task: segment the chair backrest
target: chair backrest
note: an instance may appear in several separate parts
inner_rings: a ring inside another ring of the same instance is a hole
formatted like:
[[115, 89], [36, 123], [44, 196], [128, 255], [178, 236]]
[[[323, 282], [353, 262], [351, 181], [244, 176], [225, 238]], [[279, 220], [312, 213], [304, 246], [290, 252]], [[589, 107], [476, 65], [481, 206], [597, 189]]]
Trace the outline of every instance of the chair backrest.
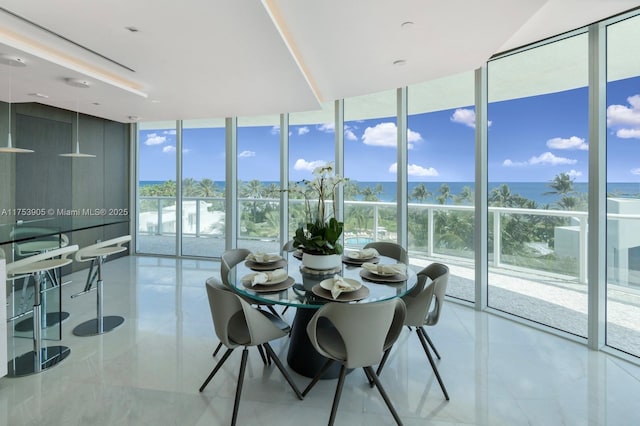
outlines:
[[392, 258], [396, 260], [401, 263], [408, 265], [409, 263], [409, 258], [407, 250], [400, 245], [396, 243], [392, 242], [370, 242], [364, 246], [364, 249], [371, 248], [375, 248], [380, 255]]
[[[400, 298], [379, 302], [348, 304], [337, 302], [328, 303], [318, 310], [311, 319], [307, 327], [307, 332], [312, 344], [318, 352], [326, 357], [341, 361], [349, 368], [369, 366], [379, 363], [385, 349], [395, 342], [403, 326], [405, 314], [405, 304]], [[322, 318], [328, 320], [335, 328], [339, 336], [318, 332], [318, 321]]]
[[292, 240], [288, 240], [283, 246], [281, 250], [281, 254], [284, 255], [289, 252], [294, 252], [292, 251], [296, 250], [294, 246], [294, 241]]
[[251, 252], [250, 250], [242, 248], [238, 248], [225, 251], [221, 257], [221, 279], [224, 284], [232, 288], [234, 287], [229, 280], [229, 273], [233, 267], [244, 260]]
[[288, 333], [275, 326], [272, 321], [237, 295], [216, 278], [212, 277], [206, 281], [207, 294], [212, 318], [216, 334], [220, 341], [226, 346], [230, 348], [241, 346], [256, 346], [285, 335]]
[[446, 265], [439, 263], [433, 263], [420, 271], [417, 275], [418, 282], [414, 288], [407, 294], [403, 298], [407, 308], [407, 315], [405, 320], [405, 324], [411, 326], [435, 325], [438, 321], [444, 300], [449, 274], [449, 269]]
[[437, 324], [440, 316], [445, 299], [449, 276], [449, 269], [445, 264], [435, 263], [424, 269], [428, 269], [427, 274], [434, 277], [432, 279], [434, 283], [434, 302], [433, 309], [431, 309], [425, 321], [425, 325], [431, 326]]

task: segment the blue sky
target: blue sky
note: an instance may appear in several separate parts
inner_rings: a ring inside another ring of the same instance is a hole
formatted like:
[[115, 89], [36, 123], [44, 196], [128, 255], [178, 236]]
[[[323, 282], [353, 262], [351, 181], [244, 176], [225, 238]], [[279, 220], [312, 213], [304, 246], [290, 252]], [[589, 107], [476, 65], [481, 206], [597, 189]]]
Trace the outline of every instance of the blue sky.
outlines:
[[[586, 88], [494, 103], [489, 104], [489, 182], [547, 182], [562, 171], [568, 173], [578, 182], [586, 182], [588, 177], [588, 92]], [[415, 182], [469, 182], [474, 180], [474, 123], [475, 115], [471, 105], [460, 108], [410, 116], [408, 121], [409, 133], [409, 180]], [[640, 77], [609, 83], [607, 87], [608, 157], [608, 181], [613, 182], [640, 182]], [[355, 181], [394, 181], [397, 154], [395, 117], [345, 122], [345, 175]], [[244, 181], [254, 179], [269, 181], [279, 181], [279, 129], [276, 125], [238, 128], [238, 177]], [[332, 124], [311, 124], [290, 126], [290, 179], [295, 181], [310, 177], [313, 167], [334, 159], [334, 129]], [[198, 180], [207, 177], [215, 181], [224, 181], [224, 129], [185, 129], [183, 175]], [[159, 130], [140, 131], [140, 180], [162, 180], [175, 179], [175, 130]]]

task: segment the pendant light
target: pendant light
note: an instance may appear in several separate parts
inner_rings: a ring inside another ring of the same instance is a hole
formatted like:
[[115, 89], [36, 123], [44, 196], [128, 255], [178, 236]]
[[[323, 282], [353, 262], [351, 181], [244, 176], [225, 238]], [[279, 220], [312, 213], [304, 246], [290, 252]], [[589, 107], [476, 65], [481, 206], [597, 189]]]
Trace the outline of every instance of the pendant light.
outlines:
[[79, 111], [76, 111], [76, 144], [75, 151], [70, 153], [59, 154], [59, 156], [65, 157], [80, 158], [92, 158], [96, 157], [96, 155], [90, 154], [85, 154], [80, 152], [79, 143]]
[[[25, 149], [14, 147], [12, 142], [11, 127], [12, 120], [11, 111], [11, 104], [12, 106], [11, 97], [12, 99], [11, 92], [12, 89], [11, 84], [11, 72], [9, 72], [9, 91], [8, 114], [8, 127], [7, 146], [3, 147], [0, 147], [0, 153], [33, 153], [33, 150]], [[11, 66], [24, 66], [24, 62], [21, 60], [14, 59], [11, 61], [4, 60], [4, 56], [0, 62], [1, 63]]]

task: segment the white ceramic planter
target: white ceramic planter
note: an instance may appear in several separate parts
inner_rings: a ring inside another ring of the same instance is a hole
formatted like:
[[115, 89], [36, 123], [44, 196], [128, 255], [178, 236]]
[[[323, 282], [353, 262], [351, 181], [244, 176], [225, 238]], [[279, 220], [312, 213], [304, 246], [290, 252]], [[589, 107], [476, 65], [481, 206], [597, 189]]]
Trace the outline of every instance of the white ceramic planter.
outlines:
[[318, 270], [328, 270], [336, 268], [341, 265], [341, 256], [336, 254], [326, 255], [318, 255], [303, 253], [302, 264], [308, 268]]

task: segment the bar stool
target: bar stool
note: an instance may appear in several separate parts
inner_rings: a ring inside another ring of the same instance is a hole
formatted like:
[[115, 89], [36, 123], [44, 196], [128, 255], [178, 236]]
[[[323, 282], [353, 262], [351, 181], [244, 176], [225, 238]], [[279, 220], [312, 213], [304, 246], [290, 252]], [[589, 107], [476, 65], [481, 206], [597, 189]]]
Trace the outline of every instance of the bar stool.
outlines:
[[[46, 327], [46, 298], [42, 297], [46, 286], [47, 274], [53, 270], [69, 264], [73, 261], [67, 257], [72, 253], [76, 252], [80, 247], [73, 245], [39, 254], [13, 262], [7, 265], [7, 274], [10, 279], [26, 276], [33, 276], [35, 284], [34, 291], [34, 302], [32, 310], [33, 336], [33, 350], [17, 357], [9, 362], [9, 376], [15, 377], [38, 373], [57, 364], [66, 358], [70, 353], [70, 348], [63, 346], [42, 346], [42, 334], [43, 322]], [[15, 320], [15, 317], [8, 319], [8, 322]]]
[[[73, 334], [79, 336], [88, 336], [99, 335], [110, 331], [121, 325], [124, 321], [124, 318], [120, 316], [103, 316], [103, 292], [102, 265], [106, 257], [128, 250], [122, 245], [131, 240], [131, 235], [124, 236], [97, 243], [93, 245], [82, 248], [75, 255], [75, 260], [79, 262], [91, 261], [87, 279], [85, 287], [83, 291], [70, 296], [74, 298], [97, 289], [97, 317], [82, 323], [74, 328]], [[96, 287], [92, 289], [93, 281], [96, 281]]]
[[[28, 241], [15, 244], [15, 258], [20, 259], [49, 251], [59, 248], [67, 247], [69, 244], [69, 238], [64, 234], [60, 233], [40, 238], [34, 241]], [[62, 322], [70, 316], [69, 312], [63, 311], [56, 311], [54, 312], [45, 312], [46, 320], [43, 328], [49, 327]], [[53, 287], [54, 286], [59, 286], [67, 283], [62, 283], [60, 278], [54, 269], [45, 272]], [[32, 321], [26, 320], [15, 324], [15, 331], [22, 332], [27, 332], [32, 331]], [[22, 304], [24, 304], [27, 298], [28, 279], [24, 281], [22, 288]], [[19, 228], [22, 234], [29, 233], [34, 233], [42, 228]], [[14, 232], [13, 236], [19, 236], [20, 234]]]

